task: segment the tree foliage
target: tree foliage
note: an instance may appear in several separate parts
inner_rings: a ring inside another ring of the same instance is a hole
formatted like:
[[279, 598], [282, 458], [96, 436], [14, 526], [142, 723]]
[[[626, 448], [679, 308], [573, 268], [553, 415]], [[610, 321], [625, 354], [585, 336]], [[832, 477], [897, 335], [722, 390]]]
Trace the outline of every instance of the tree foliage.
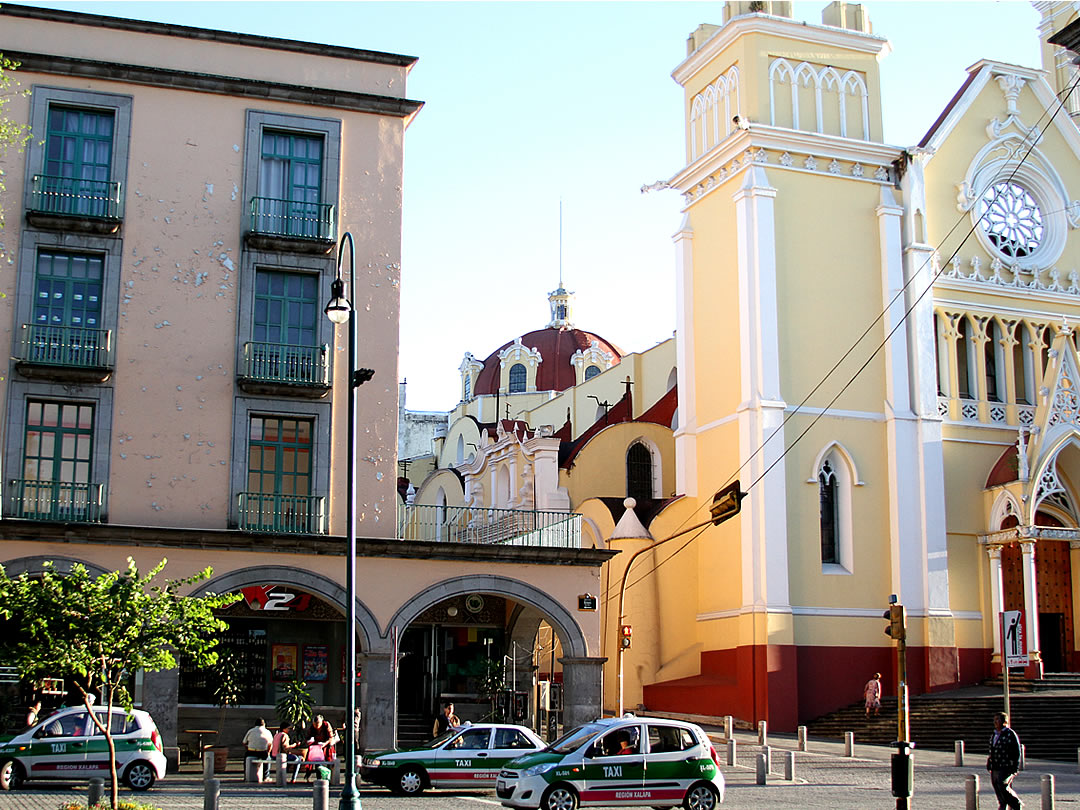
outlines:
[[[26, 125], [18, 123], [10, 119], [7, 114], [7, 107], [16, 83], [11, 74], [18, 67], [18, 63], [13, 62], [0, 53], [0, 161], [4, 158], [8, 150], [12, 147], [22, 147], [29, 138], [29, 129]], [[0, 166], [0, 196], [5, 191], [3, 170]], [[4, 226], [2, 199], [0, 199], [0, 227]]]
[[217, 635], [228, 626], [213, 611], [238, 601], [240, 594], [185, 596], [181, 593], [212, 575], [210, 567], [186, 579], [157, 581], [167, 563], [165, 559], [143, 576], [130, 557], [126, 569], [92, 577], [83, 564], [74, 564], [69, 574], [59, 572], [51, 562], [44, 562], [42, 572], [10, 578], [0, 565], [0, 617], [19, 630], [0, 641], [0, 649], [8, 664], [18, 666], [24, 678], [35, 680], [63, 673], [72, 675], [95, 724], [107, 740], [112, 762], [112, 806], [117, 808], [117, 778], [114, 746], [108, 722], [91, 710], [93, 691], [100, 690], [106, 695], [108, 717], [116, 704], [130, 711], [133, 701], [125, 685], [137, 670], [156, 671], [177, 667], [177, 657], [183, 655], [199, 666], [213, 666], [217, 661]]

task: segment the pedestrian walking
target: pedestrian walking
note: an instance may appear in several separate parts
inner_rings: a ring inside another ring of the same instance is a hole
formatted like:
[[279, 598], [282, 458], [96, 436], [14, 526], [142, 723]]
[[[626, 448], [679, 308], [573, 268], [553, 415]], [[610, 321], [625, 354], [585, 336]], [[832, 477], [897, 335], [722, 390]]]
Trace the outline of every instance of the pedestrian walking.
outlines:
[[867, 683], [864, 688], [864, 698], [866, 717], [870, 716], [871, 709], [873, 709], [875, 716], [879, 714], [881, 706], [882, 688], [880, 673], [875, 673], [872, 678]]
[[1003, 712], [999, 712], [994, 715], [994, 732], [990, 740], [987, 769], [990, 773], [991, 782], [998, 800], [998, 810], [1019, 810], [1023, 804], [1010, 785], [1019, 771], [1020, 755], [1020, 742], [1017, 734], [1009, 726], [1008, 716]]

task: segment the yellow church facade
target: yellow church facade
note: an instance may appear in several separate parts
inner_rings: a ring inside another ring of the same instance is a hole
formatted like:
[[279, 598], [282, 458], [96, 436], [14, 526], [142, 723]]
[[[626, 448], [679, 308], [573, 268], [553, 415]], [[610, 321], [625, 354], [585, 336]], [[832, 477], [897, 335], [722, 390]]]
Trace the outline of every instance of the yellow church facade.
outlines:
[[[736, 519], [655, 552], [655, 582], [641, 581], [660, 618], [644, 669], [627, 652], [627, 703], [660, 710], [736, 716], [786, 729], [859, 698], [866, 679], [880, 671], [890, 692], [896, 689], [895, 652], [881, 616], [894, 594], [907, 614], [907, 686], [915, 694], [976, 683], [1000, 670], [999, 611], [1022, 610], [1030, 674], [1080, 670], [1076, 618], [1080, 613], [1080, 433], [1075, 325], [1080, 314], [1080, 131], [1056, 96], [1076, 77], [1070, 65], [1050, 72], [979, 61], [918, 147], [902, 148], [883, 143], [881, 122], [882, 96], [878, 65], [890, 49], [857, 5], [832, 3], [817, 26], [790, 19], [787, 3], [726, 3], [724, 25], [699, 27], [688, 39], [688, 55], [672, 75], [685, 91], [687, 164], [668, 183], [685, 197], [684, 219], [675, 237], [678, 289], [677, 351], [679, 418], [674, 437], [677, 499], [648, 525], [657, 539], [707, 518], [712, 494], [735, 478], [748, 494]], [[1071, 20], [1053, 4], [1039, 4], [1046, 37]], [[1047, 44], [1046, 59], [1064, 65], [1059, 49]]]

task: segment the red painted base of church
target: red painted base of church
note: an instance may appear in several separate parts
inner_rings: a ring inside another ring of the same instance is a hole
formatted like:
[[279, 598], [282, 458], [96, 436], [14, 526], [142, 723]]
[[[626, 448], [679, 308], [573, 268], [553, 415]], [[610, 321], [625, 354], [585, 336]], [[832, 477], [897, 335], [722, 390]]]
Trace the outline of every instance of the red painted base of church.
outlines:
[[[862, 700], [864, 684], [876, 673], [881, 673], [885, 694], [895, 694], [897, 681], [896, 648], [878, 647], [824, 647], [765, 645], [701, 653], [701, 675], [644, 686], [643, 701], [648, 710], [717, 716], [730, 715], [755, 724], [765, 719], [774, 730], [789, 731], [822, 715]], [[979, 649], [907, 647], [907, 667], [909, 696], [977, 684], [989, 676], [989, 651]]]

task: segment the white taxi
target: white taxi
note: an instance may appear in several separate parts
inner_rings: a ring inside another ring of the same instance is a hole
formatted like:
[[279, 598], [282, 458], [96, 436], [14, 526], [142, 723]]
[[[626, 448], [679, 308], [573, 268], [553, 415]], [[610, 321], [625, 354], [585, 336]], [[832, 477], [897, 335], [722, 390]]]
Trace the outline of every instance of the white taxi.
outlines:
[[[0, 790], [18, 789], [25, 781], [46, 779], [63, 780], [102, 777], [108, 778], [110, 774], [108, 745], [105, 737], [96, 726], [85, 707], [60, 709], [19, 734], [0, 743]], [[133, 710], [130, 714], [118, 706], [112, 710], [110, 732], [114, 741], [118, 775], [132, 790], [145, 791], [165, 775], [166, 766], [161, 737], [151, 716], [145, 711]], [[94, 711], [103, 724], [107, 709], [95, 707]]]
[[673, 807], [681, 804], [689, 810], [711, 810], [723, 801], [725, 786], [717, 754], [702, 728], [683, 721], [629, 716], [604, 719], [575, 728], [542, 751], [513, 760], [500, 773], [496, 783], [496, 795], [506, 807], [551, 810], [575, 810], [580, 806], [630, 806]]

